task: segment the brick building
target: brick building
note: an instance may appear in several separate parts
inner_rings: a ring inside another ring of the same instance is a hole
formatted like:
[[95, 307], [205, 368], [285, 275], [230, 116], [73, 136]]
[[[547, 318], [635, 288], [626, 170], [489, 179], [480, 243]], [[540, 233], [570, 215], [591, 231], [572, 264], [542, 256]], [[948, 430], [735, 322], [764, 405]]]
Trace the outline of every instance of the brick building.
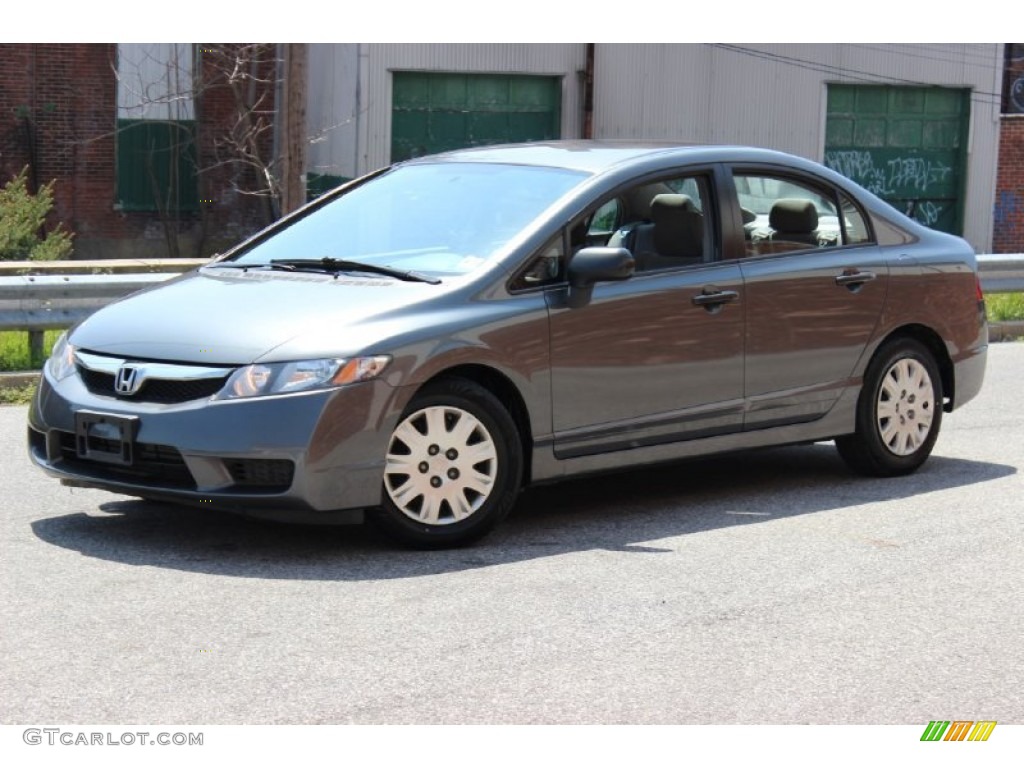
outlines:
[[[259, 103], [247, 117], [265, 122], [254, 143], [266, 156], [273, 147], [274, 46], [264, 46], [265, 61], [252, 63], [256, 75], [241, 94], [227, 80], [220, 58], [202, 52], [231, 55], [232, 46], [197, 45], [165, 46], [119, 46], [115, 44], [4, 44], [0, 46], [0, 178], [7, 179], [27, 166], [31, 188], [55, 180], [55, 218], [75, 233], [75, 258], [192, 256], [209, 254], [255, 231], [274, 218], [265, 198], [237, 192], [259, 187], [252, 169], [232, 161], [224, 140], [239, 130], [238, 98]], [[146, 64], [132, 69], [126, 60], [133, 56]], [[159, 75], [145, 83], [142, 78], [155, 72]]]
[[993, 253], [1024, 253], [1024, 43], [1006, 45], [1006, 65], [1003, 82], [1003, 104], [1000, 128], [1000, 147], [994, 212]]

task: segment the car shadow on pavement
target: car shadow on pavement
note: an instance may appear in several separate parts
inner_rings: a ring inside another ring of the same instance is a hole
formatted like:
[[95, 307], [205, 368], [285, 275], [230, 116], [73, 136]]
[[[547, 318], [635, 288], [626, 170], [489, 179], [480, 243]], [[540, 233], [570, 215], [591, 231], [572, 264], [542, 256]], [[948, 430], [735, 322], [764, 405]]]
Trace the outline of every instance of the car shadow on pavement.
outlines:
[[920, 495], [983, 483], [1017, 473], [1014, 466], [934, 456], [914, 476], [886, 479], [866, 479], [850, 474], [829, 444], [763, 450], [575, 480], [525, 491], [510, 517], [490, 536], [470, 548], [429, 552], [403, 550], [378, 537], [369, 526], [322, 527], [279, 524], [194, 508], [136, 500], [111, 501], [76, 513], [37, 520], [31, 526], [41, 540], [92, 557], [122, 563], [237, 577], [297, 580], [369, 580], [407, 578], [486, 567], [587, 550], [611, 550], [650, 555], [671, 552], [660, 540], [801, 515], [829, 513], [864, 504], [908, 499]]

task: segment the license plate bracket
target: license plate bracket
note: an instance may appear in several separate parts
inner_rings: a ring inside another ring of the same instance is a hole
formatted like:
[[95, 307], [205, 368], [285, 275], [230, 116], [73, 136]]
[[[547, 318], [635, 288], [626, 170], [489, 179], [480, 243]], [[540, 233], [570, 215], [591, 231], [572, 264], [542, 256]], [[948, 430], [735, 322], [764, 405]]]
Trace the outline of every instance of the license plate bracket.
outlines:
[[86, 411], [78, 411], [75, 416], [76, 451], [78, 458], [125, 466], [132, 466], [134, 444], [139, 424], [139, 417], [108, 414]]

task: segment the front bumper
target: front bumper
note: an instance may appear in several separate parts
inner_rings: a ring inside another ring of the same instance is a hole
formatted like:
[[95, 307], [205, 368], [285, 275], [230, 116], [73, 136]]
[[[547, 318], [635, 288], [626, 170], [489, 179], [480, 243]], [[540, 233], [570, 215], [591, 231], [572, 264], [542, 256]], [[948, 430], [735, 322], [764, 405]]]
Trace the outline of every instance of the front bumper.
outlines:
[[[76, 373], [56, 383], [44, 372], [28, 417], [28, 448], [33, 463], [68, 485], [98, 488], [117, 493], [218, 507], [259, 516], [307, 521], [333, 511], [363, 509], [379, 505], [386, 444], [399, 416], [398, 391], [380, 379], [330, 390], [230, 401], [197, 400], [171, 406], [94, 395], [86, 388]], [[76, 413], [82, 411], [137, 419], [129, 464], [100, 460], [77, 451]]]

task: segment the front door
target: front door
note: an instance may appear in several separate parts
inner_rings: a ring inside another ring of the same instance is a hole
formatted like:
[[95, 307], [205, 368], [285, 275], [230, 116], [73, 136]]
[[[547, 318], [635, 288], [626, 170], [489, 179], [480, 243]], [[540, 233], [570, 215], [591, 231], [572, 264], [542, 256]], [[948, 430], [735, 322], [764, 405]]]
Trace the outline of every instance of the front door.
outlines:
[[590, 302], [579, 308], [568, 307], [563, 290], [549, 292], [555, 454], [562, 459], [740, 431], [742, 427], [744, 307], [740, 266], [720, 263], [720, 232], [711, 199], [711, 173], [677, 176], [638, 185], [601, 204], [591, 222], [591, 235], [604, 233], [599, 244], [629, 248], [637, 261], [637, 271], [628, 281], [596, 284]]

